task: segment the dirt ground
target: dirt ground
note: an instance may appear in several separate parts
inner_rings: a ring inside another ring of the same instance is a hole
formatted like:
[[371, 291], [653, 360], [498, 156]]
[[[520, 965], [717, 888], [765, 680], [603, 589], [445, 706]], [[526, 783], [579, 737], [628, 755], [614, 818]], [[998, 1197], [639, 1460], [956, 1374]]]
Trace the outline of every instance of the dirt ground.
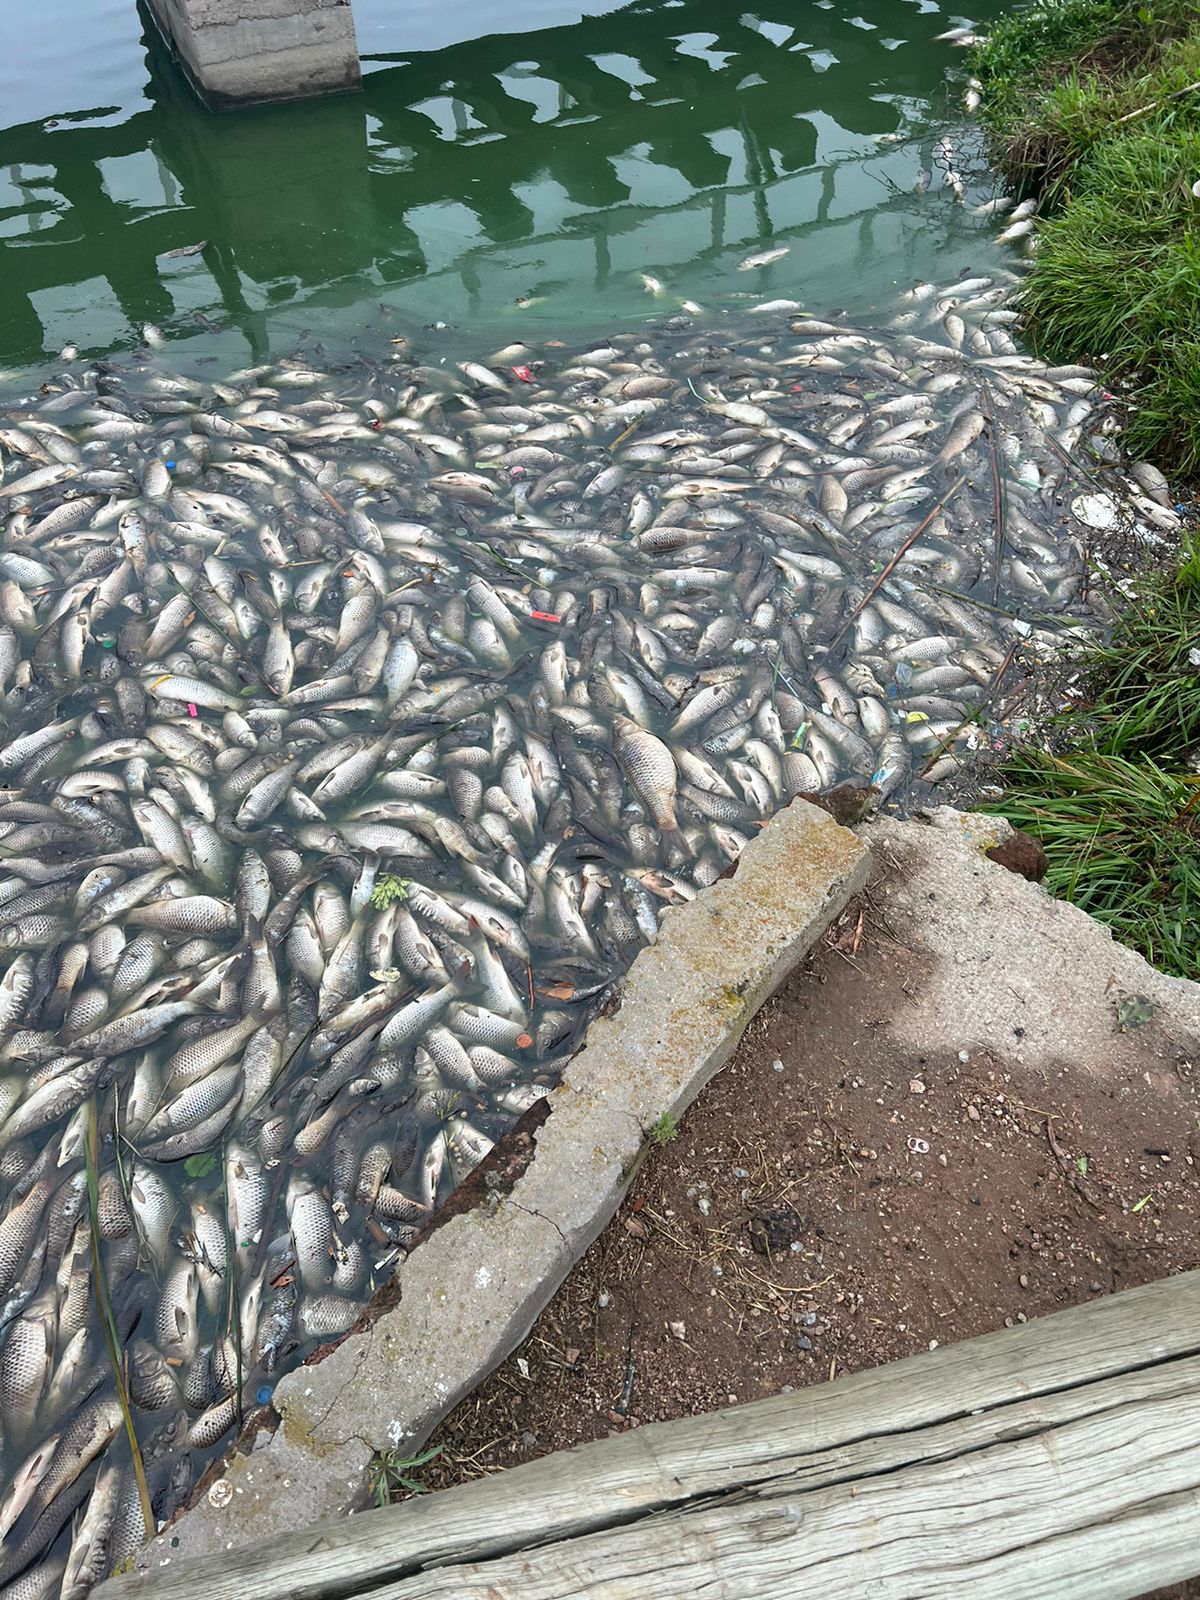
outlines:
[[[1032, 1071], [1011, 1054], [902, 1055], [885, 1024], [897, 997], [920, 982], [923, 959], [893, 939], [870, 894], [841, 917], [809, 961], [753, 1020], [731, 1064], [706, 1088], [672, 1137], [650, 1153], [617, 1217], [573, 1271], [522, 1347], [446, 1420], [429, 1442], [438, 1455], [416, 1474], [424, 1487], [438, 1488], [647, 1422], [674, 1418], [822, 1382], [1200, 1265], [1197, 1063], [1177, 1057], [1154, 1073], [1129, 1071], [1121, 1081]], [[1162, 1592], [1162, 1600], [1200, 1596], [1199, 1582]]]

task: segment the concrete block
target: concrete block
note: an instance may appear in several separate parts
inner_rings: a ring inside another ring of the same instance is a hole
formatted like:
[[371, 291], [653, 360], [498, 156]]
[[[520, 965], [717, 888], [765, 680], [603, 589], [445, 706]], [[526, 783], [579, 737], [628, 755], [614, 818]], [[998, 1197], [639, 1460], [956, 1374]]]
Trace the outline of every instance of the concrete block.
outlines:
[[298, 1528], [364, 1505], [367, 1461], [380, 1448], [414, 1453], [444, 1415], [521, 1342], [570, 1269], [613, 1216], [647, 1147], [646, 1135], [662, 1115], [678, 1116], [731, 1056], [750, 1019], [867, 879], [868, 848], [823, 811], [797, 799], [743, 851], [736, 873], [666, 914], [657, 943], [639, 954], [626, 979], [615, 1013], [595, 1020], [552, 1099], [552, 1113], [538, 1132], [534, 1159], [508, 1196], [453, 1218], [417, 1248], [401, 1268], [401, 1302], [311, 1366], [284, 1375], [272, 1396], [281, 1421], [273, 1437], [224, 1469], [234, 1494], [205, 1495], [149, 1547], [139, 1563], [145, 1568]]
[[[1156, 971], [1089, 914], [986, 858], [984, 851], [1011, 831], [1003, 821], [941, 807], [926, 815], [929, 825], [879, 818], [860, 829], [876, 857], [890, 868], [876, 892], [889, 928], [921, 948], [929, 964], [926, 979], [888, 1017], [890, 1031], [904, 1049], [926, 1052], [986, 1051], [999, 1058], [1016, 1051], [1024, 1063], [1050, 1075], [1079, 1072], [1118, 1083], [1131, 1058], [1154, 1050], [1162, 1054], [1151, 1070], [1173, 1073], [1175, 1058], [1200, 1059], [1200, 985]], [[1149, 1022], [1126, 1032], [1119, 1017], [1121, 1003], [1138, 997], [1152, 1008]]]
[[153, 15], [201, 98], [214, 109], [264, 101], [299, 98], [356, 88], [362, 84], [352, 10], [347, 0], [147, 0]]

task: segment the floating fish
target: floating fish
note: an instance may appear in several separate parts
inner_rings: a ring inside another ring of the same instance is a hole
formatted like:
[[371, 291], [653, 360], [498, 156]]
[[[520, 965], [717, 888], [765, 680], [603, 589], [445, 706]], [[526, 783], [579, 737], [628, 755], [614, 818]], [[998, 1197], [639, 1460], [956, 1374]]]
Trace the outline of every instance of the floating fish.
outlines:
[[[855, 325], [767, 301], [756, 320], [709, 330], [680, 315], [579, 351], [519, 344], [452, 367], [420, 364], [403, 342], [333, 371], [303, 352], [214, 378], [170, 373], [161, 352], [119, 356], [0, 402], [0, 908], [0, 1397], [3, 1407], [0, 1585], [39, 1566], [74, 1597], [126, 1560], [147, 1534], [95, 1304], [86, 1150], [90, 1117], [99, 1130], [96, 1229], [155, 1519], [169, 1516], [272, 1378], [351, 1326], [445, 1198], [557, 1075], [665, 912], [714, 881], [780, 806], [848, 780], [900, 803], [913, 783], [957, 774], [1018, 644], [1033, 631], [1086, 619], [1087, 529], [1063, 517], [1086, 484], [1069, 463], [1094, 421], [1087, 369], [1048, 369], [1012, 344], [1006, 283], [979, 277], [909, 289], [878, 324]], [[1138, 481], [1161, 516], [1164, 487], [1144, 470]]]
[[767, 266], [781, 259], [790, 253], [790, 247], [784, 246], [757, 254], [750, 255], [738, 264], [737, 271], [747, 271]]

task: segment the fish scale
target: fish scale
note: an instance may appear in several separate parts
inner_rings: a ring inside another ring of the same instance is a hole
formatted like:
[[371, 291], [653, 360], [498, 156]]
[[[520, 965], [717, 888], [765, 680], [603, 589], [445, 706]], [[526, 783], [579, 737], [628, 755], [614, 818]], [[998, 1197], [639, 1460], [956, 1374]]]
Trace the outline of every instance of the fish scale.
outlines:
[[[82, 1132], [93, 1096], [100, 1135], [101, 1248], [143, 1438], [155, 1411], [173, 1414], [146, 1447], [160, 1515], [168, 1516], [261, 1382], [352, 1325], [367, 1302], [367, 1264], [386, 1272], [429, 1212], [550, 1084], [664, 912], [716, 879], [778, 804], [848, 780], [902, 803], [915, 773], [954, 772], [1019, 631], [1002, 607], [1079, 624], [1086, 534], [1063, 515], [1078, 487], [1062, 443], [1091, 426], [1089, 373], [1018, 358], [1003, 327], [1006, 285], [974, 279], [911, 293], [873, 326], [761, 307], [751, 330], [668, 321], [579, 354], [521, 349], [533, 380], [515, 404], [504, 351], [448, 373], [396, 351], [327, 372], [301, 356], [218, 381], [168, 379], [159, 356], [109, 364], [101, 407], [92, 376], [0, 402], [0, 442], [27, 441], [0, 497], [0, 836], [6, 847], [0, 951], [0, 1038], [19, 1067], [0, 1091], [0, 1398], [30, 1436], [4, 1438], [3, 1476], [28, 1489], [15, 1570], [67, 1557], [66, 1517], [83, 1502], [71, 1552], [72, 1595], [126, 1555], [142, 1529], [128, 1466], [71, 1475], [62, 1442], [101, 1456], [114, 1421], [112, 1383], [77, 1315], [90, 1286]], [[70, 1316], [43, 1318], [46, 1287], [70, 1289]], [[990, 517], [998, 482], [1012, 535], [998, 538]], [[226, 1312], [241, 1305], [241, 1357], [232, 1360]]]

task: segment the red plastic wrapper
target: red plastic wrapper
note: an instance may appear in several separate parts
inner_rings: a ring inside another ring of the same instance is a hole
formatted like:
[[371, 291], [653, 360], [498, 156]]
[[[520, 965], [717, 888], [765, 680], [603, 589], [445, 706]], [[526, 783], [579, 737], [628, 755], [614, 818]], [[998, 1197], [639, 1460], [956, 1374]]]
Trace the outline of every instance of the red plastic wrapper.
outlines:
[[527, 383], [532, 383], [535, 381], [534, 376], [530, 368], [524, 365], [516, 365], [510, 369], [520, 382]]
[[533, 610], [530, 614], [531, 619], [553, 623], [558, 623], [561, 619], [560, 615]]

